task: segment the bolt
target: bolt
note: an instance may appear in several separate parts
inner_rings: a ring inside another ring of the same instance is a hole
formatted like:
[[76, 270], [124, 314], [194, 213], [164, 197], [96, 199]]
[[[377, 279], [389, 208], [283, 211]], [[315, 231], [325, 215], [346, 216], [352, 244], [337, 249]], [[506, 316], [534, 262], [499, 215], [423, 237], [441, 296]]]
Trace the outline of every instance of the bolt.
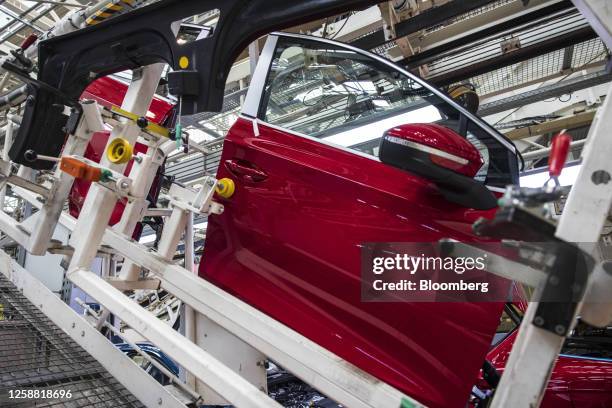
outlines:
[[543, 326], [545, 321], [544, 320], [541, 316], [536, 316], [533, 321], [533, 323], [537, 326]]
[[81, 331], [81, 337], [84, 337], [85, 335], [85, 331]]
[[209, 179], [207, 183], [209, 186], [213, 186], [215, 184], [214, 180], [210, 179]]
[[162, 405], [163, 401], [162, 398], [159, 398], [157, 402], [159, 404], [157, 405]]
[[144, 117], [138, 117], [136, 121], [137, 126], [141, 128], [142, 129], [146, 128], [148, 125], [148, 120]]
[[123, 189], [128, 189], [129, 187], [129, 183], [127, 181], [123, 181], [120, 183], [120, 187]]
[[594, 172], [593, 172], [591, 176], [591, 178], [592, 182], [596, 185], [603, 184], [608, 184], [608, 183], [611, 179], [610, 175], [607, 171], [603, 170], [598, 170]]
[[73, 322], [71, 326], [73, 328], [77, 327], [76, 326], [75, 322]]
[[565, 333], [565, 326], [561, 325], [556, 325], [555, 328], [555, 332], [559, 335], [564, 335]]
[[551, 285], [556, 286], [559, 284], [559, 278], [556, 276], [553, 275], [549, 277], [549, 281]]

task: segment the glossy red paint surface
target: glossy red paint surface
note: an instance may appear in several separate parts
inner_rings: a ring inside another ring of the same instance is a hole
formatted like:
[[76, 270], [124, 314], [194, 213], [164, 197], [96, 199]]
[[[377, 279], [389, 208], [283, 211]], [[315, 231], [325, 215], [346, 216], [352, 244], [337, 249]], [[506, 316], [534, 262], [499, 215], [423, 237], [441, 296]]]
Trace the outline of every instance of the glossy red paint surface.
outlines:
[[[562, 355], [558, 358], [541, 405], [542, 408], [604, 408], [612, 406], [612, 361]], [[487, 358], [502, 374], [518, 332], [516, 330], [488, 352]]]
[[482, 166], [484, 162], [480, 154], [473, 144], [450, 129], [446, 127], [432, 123], [413, 123], [394, 127], [386, 132], [387, 135], [418, 143], [467, 160], [467, 164], [460, 164], [434, 154], [430, 155], [432, 162], [470, 177], [474, 176]]
[[[448, 203], [428, 181], [372, 159], [259, 124], [260, 136], [254, 137], [252, 121], [241, 117], [227, 134], [217, 178], [230, 177], [236, 182], [236, 192], [231, 199], [216, 198], [225, 205], [224, 214], [209, 217], [205, 253], [199, 274], [381, 380], [387, 382], [431, 407], [464, 407], [498, 323], [503, 305], [495, 303], [380, 303], [362, 302], [360, 296], [360, 244], [367, 242], [432, 242], [446, 236], [465, 241], [474, 240], [470, 225], [480, 216], [492, 216], [494, 211], [476, 211]], [[245, 169], [264, 176], [255, 181]]]
[[[105, 107], [120, 106], [127, 91], [128, 86], [121, 82], [108, 77], [103, 77], [92, 83], [84, 92], [81, 99], [93, 99]], [[69, 196], [69, 211], [72, 216], [77, 217], [80, 212], [91, 183], [79, 180], [75, 180]], [[148, 119], [156, 123], [161, 124], [165, 123], [172, 114], [173, 105], [160, 98], [155, 97], [152, 101], [149, 109], [146, 115]], [[86, 149], [85, 157], [99, 163], [103, 154], [110, 132], [98, 132], [93, 135]], [[116, 224], [120, 219], [125, 207], [126, 199], [118, 201], [113, 211], [109, 224], [112, 225]], [[136, 142], [134, 149], [135, 152], [146, 152], [146, 146]], [[128, 175], [134, 161], [130, 161], [127, 166], [124, 174]], [[157, 190], [159, 182], [154, 181], [152, 190]]]

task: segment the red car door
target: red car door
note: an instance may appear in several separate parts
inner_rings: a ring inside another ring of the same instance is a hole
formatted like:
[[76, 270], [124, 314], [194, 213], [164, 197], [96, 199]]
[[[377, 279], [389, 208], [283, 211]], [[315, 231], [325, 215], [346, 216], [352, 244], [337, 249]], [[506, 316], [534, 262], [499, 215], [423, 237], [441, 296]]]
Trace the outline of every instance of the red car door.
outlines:
[[[603, 408], [612, 406], [612, 328], [595, 328], [579, 323], [572, 334], [566, 341], [554, 368], [541, 404], [541, 408]], [[499, 373], [503, 373], [514, 343], [518, 334], [518, 329], [514, 329], [495, 345], [487, 355], [487, 359], [496, 367]]]
[[376, 156], [382, 132], [399, 124], [433, 122], [456, 129], [476, 145], [486, 162], [475, 178], [498, 187], [517, 181], [517, 168], [515, 148], [495, 132], [419, 79], [371, 54], [335, 42], [288, 34], [271, 35], [261, 56], [240, 118], [227, 134], [217, 177], [233, 179], [237, 192], [229, 199], [218, 198], [225, 206], [224, 214], [210, 217], [200, 275], [247, 302], [371, 374], [432, 407], [464, 407], [499, 321], [503, 303], [408, 303], [363, 302], [360, 296], [360, 248], [366, 242], [433, 242], [445, 237], [468, 241], [474, 239], [470, 225], [480, 216], [491, 216], [494, 210], [479, 211], [447, 202], [433, 185], [421, 178], [380, 162]]
[[554, 376], [555, 372], [561, 373], [568, 381], [573, 408], [602, 408], [612, 406], [612, 326], [598, 328], [579, 322], [574, 329], [572, 335], [566, 340], [555, 368]]

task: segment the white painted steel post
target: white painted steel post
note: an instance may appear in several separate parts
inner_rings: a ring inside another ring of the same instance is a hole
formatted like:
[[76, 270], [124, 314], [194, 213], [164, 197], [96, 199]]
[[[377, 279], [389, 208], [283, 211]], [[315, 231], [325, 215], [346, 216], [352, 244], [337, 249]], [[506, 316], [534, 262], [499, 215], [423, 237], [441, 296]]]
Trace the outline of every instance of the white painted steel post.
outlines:
[[[2, 172], [4, 175], [8, 176], [10, 171], [10, 164], [9, 151], [12, 144], [13, 138], [13, 126], [12, 115], [7, 115], [7, 125], [6, 123], [4, 142], [2, 154], [3, 165]], [[3, 183], [0, 189], [0, 211], [4, 211], [4, 205], [6, 193], [6, 183]]]
[[[120, 221], [115, 227], [116, 231], [124, 233], [127, 237], [132, 235], [137, 222], [141, 221], [143, 212], [147, 209], [142, 205], [145, 203], [129, 203], [126, 207]], [[142, 189], [146, 191], [145, 195], [149, 191], [156, 172], [170, 152], [176, 149], [176, 145], [174, 141], [166, 141], [157, 145], [155, 149], [151, 154], [152, 158], [148, 167], [149, 175], [146, 186]], [[132, 282], [138, 280], [140, 271], [140, 267], [129, 260], [125, 259], [118, 278], [127, 282]], [[143, 167], [139, 166], [136, 168], [140, 169]], [[130, 174], [131, 178], [134, 170]], [[138, 170], [138, 174], [143, 170]]]
[[282, 407], [280, 405], [240, 376], [199, 347], [174, 330], [149, 312], [141, 308], [132, 300], [90, 271], [83, 269], [77, 269], [71, 273], [71, 280], [79, 287], [92, 296], [137, 332], [151, 341], [173, 359], [207, 384], [226, 399], [233, 405], [239, 408], [255, 408]]
[[[71, 270], [78, 268], [88, 268], [93, 260], [99, 244], [99, 228], [105, 229], [117, 199], [114, 192], [96, 183], [92, 183], [85, 200], [79, 219], [83, 221], [76, 228], [70, 242], [75, 249], [74, 256], [81, 258], [72, 260], [70, 266]], [[139, 69], [140, 76], [131, 82], [121, 107], [139, 116], [145, 116], [156, 90], [165, 64], [158, 63]], [[105, 154], [108, 146], [115, 138], [120, 136], [128, 141], [133, 147], [141, 130], [135, 123], [126, 120], [123, 124], [114, 127], [104, 149], [100, 162], [100, 166], [122, 173], [126, 167], [126, 163], [111, 163]], [[99, 226], [84, 225], [84, 223], [99, 224]], [[89, 242], [81, 242], [84, 238]], [[80, 251], [76, 252], [78, 246]]]
[[[65, 202], [68, 197], [75, 178], [57, 168], [54, 174], [56, 180], [53, 187], [53, 194], [45, 203], [37, 216], [36, 223], [32, 231], [32, 234], [27, 245], [27, 250], [34, 255], [44, 255], [54, 232]], [[98, 104], [94, 101], [86, 101], [81, 104], [84, 112], [74, 134], [69, 137], [63, 150], [61, 155], [83, 155], [89, 142], [93, 133], [100, 131], [104, 129], [100, 116]]]
[[[589, 131], [588, 139], [583, 154], [583, 162], [576, 181], [571, 190], [556, 230], [556, 236], [568, 242], [583, 243], [592, 243], [598, 241], [612, 202], [612, 141], [610, 137], [612, 131], [612, 86], [603, 105], [599, 108]], [[538, 307], [538, 302], [531, 302], [525, 315], [492, 404], [492, 408], [517, 407], [537, 407], [541, 402], [549, 379], [564, 341], [565, 337], [537, 327], [531, 323]], [[594, 283], [593, 278], [599, 276], [595, 274], [590, 277], [585, 293], [589, 293]], [[608, 292], [612, 299], [612, 287], [608, 287]], [[596, 307], [605, 307], [602, 303]], [[580, 311], [580, 305], [577, 310], [577, 316]]]
[[[195, 256], [194, 241], [194, 232], [193, 228], [194, 218], [193, 213], [189, 212], [186, 216], [186, 225], [184, 239], [184, 257], [185, 269], [195, 274], [194, 261]], [[185, 337], [195, 343], [196, 339], [196, 325], [195, 312], [191, 306], [184, 304], [183, 308], [185, 315], [184, 319], [185, 325]], [[191, 386], [195, 388], [196, 384], [196, 378], [190, 373], [186, 373], [186, 382]]]

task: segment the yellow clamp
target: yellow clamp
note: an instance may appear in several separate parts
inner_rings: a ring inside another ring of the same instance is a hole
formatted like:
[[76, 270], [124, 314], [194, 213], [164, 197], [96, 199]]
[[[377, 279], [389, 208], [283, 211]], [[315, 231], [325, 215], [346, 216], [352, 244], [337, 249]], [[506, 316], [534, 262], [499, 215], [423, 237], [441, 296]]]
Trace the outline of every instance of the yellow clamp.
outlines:
[[219, 180], [215, 189], [216, 192], [220, 197], [228, 199], [232, 197], [235, 191], [235, 184], [233, 180], [229, 178], [223, 178]]
[[[145, 129], [150, 132], [155, 134], [159, 136], [168, 138], [170, 133], [169, 129], [148, 120], [148, 123]], [[139, 116], [135, 114], [120, 108], [116, 106], [111, 106], [111, 112], [115, 114], [133, 121], [137, 123]]]
[[120, 137], [114, 139], [109, 145], [107, 149], [107, 158], [111, 163], [120, 164], [126, 163], [132, 158], [133, 152], [132, 146], [130, 144], [126, 139]]

